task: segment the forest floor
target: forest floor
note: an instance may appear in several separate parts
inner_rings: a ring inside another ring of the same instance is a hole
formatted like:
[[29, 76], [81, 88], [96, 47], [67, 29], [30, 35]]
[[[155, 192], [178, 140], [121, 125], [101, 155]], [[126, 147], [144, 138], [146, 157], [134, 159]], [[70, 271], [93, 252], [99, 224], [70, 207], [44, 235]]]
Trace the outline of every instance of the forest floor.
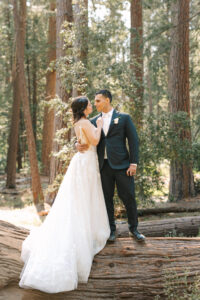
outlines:
[[[17, 226], [21, 226], [30, 229], [34, 226], [39, 226], [41, 223], [41, 219], [37, 213], [32, 201], [31, 182], [31, 177], [24, 174], [17, 174], [16, 181], [16, 189], [6, 189], [5, 186], [6, 179], [6, 175], [2, 174], [4, 175], [0, 175], [0, 219], [6, 221], [10, 222]], [[41, 176], [42, 185], [43, 189], [46, 189], [48, 185], [48, 178], [44, 176]], [[45, 205], [48, 210], [49, 206], [45, 203]]]
[[[31, 183], [31, 177], [24, 174], [17, 174], [16, 184], [17, 183], [16, 189], [6, 189], [5, 187], [6, 175], [1, 173], [0, 178], [0, 219], [11, 223], [17, 226], [24, 227], [30, 229], [35, 226], [39, 226], [41, 223], [44, 217], [40, 217], [37, 213], [35, 207], [32, 202]], [[161, 214], [144, 216], [139, 218], [139, 221], [144, 221], [161, 219], [181, 217], [188, 216], [198, 216], [200, 213], [198, 212], [182, 212], [180, 213], [163, 213]], [[148, 207], [154, 206], [161, 205], [165, 206], [167, 201], [167, 196], [159, 194], [155, 195], [153, 199], [154, 203], [150, 202]], [[42, 185], [44, 192], [48, 185], [48, 177], [41, 176]], [[191, 199], [187, 199], [183, 202], [200, 202], [200, 195]], [[117, 223], [125, 222], [127, 220], [122, 218], [118, 218]], [[49, 210], [50, 206], [45, 203], [45, 209]], [[121, 206], [120, 202], [116, 206], [116, 211]], [[165, 181], [167, 186], [168, 181], [166, 177]]]

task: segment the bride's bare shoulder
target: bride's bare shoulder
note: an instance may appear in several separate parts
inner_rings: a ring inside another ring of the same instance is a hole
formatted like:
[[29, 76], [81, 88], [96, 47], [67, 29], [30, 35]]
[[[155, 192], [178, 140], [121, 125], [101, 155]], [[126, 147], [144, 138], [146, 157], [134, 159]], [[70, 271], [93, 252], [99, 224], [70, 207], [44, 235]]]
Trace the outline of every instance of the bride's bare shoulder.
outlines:
[[81, 126], [84, 127], [82, 128], [87, 127], [91, 125], [91, 122], [87, 119], [80, 119], [77, 123], [76, 121], [75, 127], [79, 127]]

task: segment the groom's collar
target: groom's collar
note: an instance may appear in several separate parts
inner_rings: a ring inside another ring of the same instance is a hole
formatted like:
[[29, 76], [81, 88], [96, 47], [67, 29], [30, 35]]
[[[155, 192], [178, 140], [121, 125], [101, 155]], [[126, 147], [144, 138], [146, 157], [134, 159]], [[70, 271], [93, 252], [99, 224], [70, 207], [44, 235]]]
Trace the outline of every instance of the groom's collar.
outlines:
[[106, 112], [102, 112], [102, 117], [107, 116], [111, 117], [113, 113], [114, 109], [112, 108], [109, 112], [105, 113]]
[[[112, 118], [115, 113], [116, 115], [116, 111], [117, 112], [115, 108], [111, 108], [113, 109], [107, 113], [111, 113], [112, 114]], [[102, 112], [101, 111], [100, 116], [103, 117], [103, 114], [106, 114]]]

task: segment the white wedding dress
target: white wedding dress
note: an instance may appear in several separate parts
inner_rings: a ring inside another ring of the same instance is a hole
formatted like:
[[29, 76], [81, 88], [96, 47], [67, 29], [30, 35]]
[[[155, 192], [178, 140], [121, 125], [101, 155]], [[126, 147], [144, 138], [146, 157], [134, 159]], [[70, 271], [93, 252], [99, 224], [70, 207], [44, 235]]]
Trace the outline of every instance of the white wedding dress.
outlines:
[[[20, 277], [19, 286], [23, 288], [34, 288], [49, 293], [55, 293], [72, 290], [77, 288], [78, 282], [87, 282], [90, 272], [94, 255], [98, 253], [105, 245], [110, 233], [109, 224], [102, 189], [97, 155], [95, 146], [90, 145], [89, 150], [82, 153], [76, 153], [72, 159], [60, 187], [53, 205], [48, 215], [42, 225], [38, 228], [33, 229], [29, 235], [23, 243], [21, 257], [25, 264]], [[83, 142], [85, 138], [82, 136]]]

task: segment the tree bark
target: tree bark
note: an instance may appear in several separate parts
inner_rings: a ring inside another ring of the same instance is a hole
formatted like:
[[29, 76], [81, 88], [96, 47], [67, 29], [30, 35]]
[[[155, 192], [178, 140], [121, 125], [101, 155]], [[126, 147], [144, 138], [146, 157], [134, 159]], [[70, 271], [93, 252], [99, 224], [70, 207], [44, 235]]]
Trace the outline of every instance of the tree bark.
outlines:
[[[43, 174], [49, 177], [50, 171], [50, 156], [52, 149], [53, 142], [54, 116], [55, 113], [53, 109], [49, 109], [49, 107], [45, 107], [44, 114], [43, 136], [42, 147], [42, 154]], [[56, 1], [50, 1], [50, 10], [51, 14], [49, 18], [48, 42], [48, 66], [56, 60], [56, 17], [55, 15]], [[54, 68], [52, 70], [47, 72], [46, 79], [46, 101], [48, 101], [55, 98], [56, 80], [56, 72]]]
[[[19, 72], [20, 76], [19, 81], [19, 86], [20, 96], [22, 100], [24, 115], [26, 130], [27, 139], [29, 155], [31, 171], [33, 200], [36, 207], [38, 211], [43, 210], [44, 208], [44, 199], [41, 184], [38, 166], [37, 161], [35, 140], [34, 138], [31, 118], [28, 98], [26, 84], [26, 80], [24, 66], [24, 51], [26, 16], [26, 0], [19, 0], [20, 5], [18, 6], [17, 0], [13, 0], [13, 9], [15, 26], [16, 34], [16, 47], [17, 59], [19, 63]], [[19, 10], [22, 16], [23, 22], [22, 21], [23, 26], [20, 26], [19, 19]]]
[[19, 128], [18, 145], [17, 162], [18, 171], [23, 168], [23, 161], [25, 164], [26, 147], [26, 138], [24, 133], [25, 131], [24, 117], [23, 116], [22, 105], [21, 103], [20, 112], [20, 117]]
[[6, 1], [5, 0], [3, 5], [5, 6], [3, 10], [3, 15], [5, 19], [5, 26], [9, 27], [8, 28], [7, 33], [8, 51], [7, 56], [8, 54], [8, 58], [5, 63], [6, 64], [5, 67], [6, 70], [5, 75], [5, 81], [6, 85], [10, 84], [13, 66], [13, 38], [12, 34], [11, 17], [11, 1], [9, 0]]
[[[189, 0], [181, 1], [183, 0], [176, 0], [172, 5], [172, 23], [174, 27], [171, 32], [172, 32], [170, 60], [170, 85], [171, 89], [170, 110], [172, 115], [182, 111], [187, 113], [189, 120], [190, 118], [190, 106], [189, 83], [189, 12]], [[195, 195], [194, 186], [194, 182], [191, 162], [184, 161], [183, 162], [175, 158], [171, 160], [170, 169], [170, 197], [177, 201]], [[179, 124], [174, 121], [171, 126], [176, 132], [180, 132], [180, 140], [184, 141], [188, 141], [191, 146], [191, 129], [181, 129]]]
[[86, 84], [85, 80], [84, 80], [86, 76], [85, 71], [87, 66], [88, 46], [88, 0], [79, 0], [81, 1], [76, 1], [76, 2], [73, 7], [74, 14], [75, 34], [75, 42], [74, 46], [75, 60], [77, 62], [82, 62], [83, 65], [85, 69], [79, 74], [78, 82], [75, 83], [76, 88], [73, 88], [73, 97], [87, 93], [86, 92]]
[[[33, 52], [32, 59], [32, 85], [33, 89], [32, 102], [33, 107], [32, 110], [32, 118], [33, 130], [35, 141], [36, 143], [37, 131], [37, 107], [38, 103], [37, 96], [37, 56], [35, 52]], [[33, 38], [35, 41], [35, 32], [38, 21], [37, 23], [37, 16], [35, 16], [33, 22], [33, 29], [34, 35], [33, 33]]]
[[142, 126], [143, 112], [144, 108], [143, 99], [143, 91], [144, 93], [143, 84], [143, 27], [142, 0], [132, 0], [131, 3], [131, 39], [130, 48], [131, 46], [130, 55], [131, 55], [130, 60], [131, 62], [130, 67], [133, 71], [133, 75], [135, 80], [135, 87], [136, 91], [132, 100], [133, 104], [133, 111], [135, 122], [140, 129]]
[[[8, 43], [10, 44], [9, 63], [5, 65], [7, 70], [6, 75], [6, 84], [10, 83], [11, 71], [12, 73], [13, 100], [10, 131], [8, 142], [7, 162], [6, 171], [7, 175], [6, 188], [15, 188], [16, 184], [15, 180], [16, 176], [16, 161], [17, 155], [18, 139], [20, 112], [20, 99], [18, 82], [19, 80], [19, 74], [18, 63], [16, 59], [16, 54], [15, 52], [14, 62], [13, 64], [12, 47], [12, 41], [11, 26], [10, 5], [11, 5], [10, 0], [6, 3], [5, 12], [6, 25], [9, 28], [8, 33]], [[21, 13], [19, 17], [19, 22], [23, 22]]]
[[[30, 56], [28, 55], [26, 55], [26, 66], [27, 82], [28, 94], [29, 104], [31, 108], [31, 100], [32, 96], [31, 85], [30, 65], [31, 66], [30, 60]], [[25, 46], [28, 53], [29, 51], [29, 42], [28, 37], [29, 33], [28, 30], [28, 26], [26, 26], [26, 37]]]
[[19, 173], [20, 169], [22, 169], [22, 154], [20, 141], [20, 137], [18, 137], [18, 141], [17, 152], [17, 170]]
[[[62, 29], [63, 23], [64, 21], [72, 22], [73, 20], [72, 5], [72, 0], [57, 0], [56, 3], [57, 12], [56, 21], [56, 56], [57, 60], [58, 60], [64, 56], [65, 56], [64, 41], [60, 33]], [[71, 94], [67, 92], [61, 81], [59, 70], [57, 70], [56, 75], [56, 94], [62, 101], [67, 102], [68, 102], [71, 95]], [[59, 160], [59, 159], [53, 156], [51, 157], [50, 166], [50, 184], [52, 184], [58, 173], [61, 172], [62, 164]], [[54, 126], [53, 130], [54, 134], [55, 139], [56, 131], [64, 127], [62, 117], [60, 116], [55, 115], [54, 120]], [[60, 149], [58, 142], [54, 140], [53, 143], [53, 147], [52, 149], [54, 153], [57, 153]]]
[[[13, 103], [12, 112], [11, 123], [9, 139], [9, 144], [7, 156], [7, 165], [6, 169], [7, 175], [6, 187], [9, 188], [15, 188], [16, 186], [16, 164], [18, 145], [19, 126], [20, 116], [20, 106], [21, 100], [19, 90], [19, 66], [17, 58], [15, 58], [15, 61], [13, 65], [12, 79], [13, 87]], [[22, 17], [20, 14], [20, 22], [22, 22]]]
[[7, 299], [14, 294], [15, 299], [35, 299], [39, 300], [46, 299], [52, 300], [61, 299], [88, 299], [138, 299], [147, 300], [154, 299], [158, 295], [163, 299], [167, 299], [164, 287], [171, 280], [173, 285], [174, 291], [177, 295], [182, 292], [186, 292], [186, 283], [184, 287], [185, 280], [191, 284], [195, 282], [196, 278], [200, 275], [200, 238], [148, 238], [145, 243], [141, 244], [136, 242], [130, 238], [120, 238], [113, 244], [107, 244], [105, 247], [94, 259], [88, 283], [78, 285], [78, 289], [70, 292], [51, 295], [34, 290], [26, 290], [18, 288], [19, 277], [22, 267], [22, 263], [20, 260], [20, 252], [22, 242], [28, 233], [28, 231], [14, 226], [9, 223], [0, 221], [0, 240], [1, 246], [0, 269], [0, 295]]
[[149, 65], [148, 63], [147, 77], [147, 81], [148, 93], [148, 97], [149, 111], [149, 115], [152, 115], [153, 111], [153, 102], [151, 88], [151, 83], [150, 72]]

